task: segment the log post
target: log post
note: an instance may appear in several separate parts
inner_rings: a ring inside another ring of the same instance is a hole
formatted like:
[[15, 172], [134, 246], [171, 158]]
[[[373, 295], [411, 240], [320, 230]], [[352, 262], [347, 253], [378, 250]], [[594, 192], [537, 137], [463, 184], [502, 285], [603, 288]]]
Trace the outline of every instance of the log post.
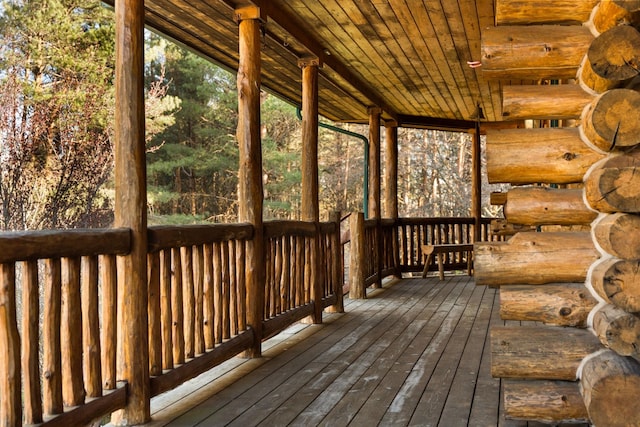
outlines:
[[114, 226], [131, 229], [131, 249], [130, 254], [118, 257], [118, 316], [119, 320], [118, 351], [118, 378], [128, 382], [128, 397], [126, 407], [114, 415], [116, 422], [132, 425], [145, 423], [150, 420], [150, 395], [148, 350], [147, 291], [147, 223], [144, 90], [144, 0], [116, 0], [116, 84], [115, 137], [115, 215]]
[[602, 151], [609, 152], [615, 150], [625, 150], [635, 146], [640, 143], [640, 93], [629, 89], [614, 89], [604, 93], [591, 102], [583, 114], [582, 127], [584, 134], [588, 141]]
[[349, 298], [354, 299], [362, 299], [366, 298], [365, 279], [365, 260], [366, 262], [365, 245], [364, 216], [363, 212], [353, 212], [350, 218], [350, 234], [351, 246], [350, 250], [349, 289]]
[[374, 234], [374, 238], [375, 244], [373, 249], [375, 253], [374, 259], [377, 259], [376, 272], [377, 270], [377, 278], [374, 287], [381, 287], [382, 283], [382, 235], [379, 221], [381, 217], [381, 147], [380, 122], [382, 110], [378, 107], [369, 107], [368, 111], [369, 117], [369, 211], [368, 217], [371, 219], [376, 219], [376, 228]]
[[606, 215], [601, 218], [592, 227], [594, 239], [605, 252], [618, 258], [630, 260], [640, 259], [640, 216], [636, 215], [621, 213], [614, 213], [616, 214]]
[[620, 260], [616, 258], [606, 258], [596, 264], [592, 268], [591, 281], [590, 283], [594, 292], [604, 300], [621, 308], [628, 312], [640, 312], [640, 261], [636, 260]]
[[581, 189], [557, 189], [546, 187], [519, 187], [508, 190], [507, 201], [504, 207], [504, 216], [510, 223], [528, 225], [589, 225], [598, 215], [588, 208], [583, 201], [583, 193]]
[[239, 115], [238, 119], [237, 136], [239, 147], [239, 182], [238, 186], [239, 214], [239, 221], [252, 224], [255, 231], [253, 239], [247, 242], [246, 255], [247, 322], [253, 330], [254, 342], [252, 347], [248, 352], [248, 357], [260, 357], [261, 351], [265, 269], [264, 253], [262, 159], [260, 133], [260, 81], [261, 58], [260, 54], [261, 36], [261, 10], [256, 7], [246, 7], [235, 11], [239, 26], [239, 67], [237, 77]]
[[583, 364], [580, 379], [581, 392], [592, 424], [598, 426], [609, 426], [613, 427], [635, 425], [640, 418], [640, 406], [637, 401], [640, 390], [640, 364], [633, 359], [619, 356], [609, 349], [587, 359]]
[[[297, 63], [302, 69], [302, 181], [301, 220], [319, 223], [319, 213], [318, 154], [318, 72], [319, 62], [317, 58], [304, 58]], [[324, 266], [320, 265], [321, 261], [319, 254], [319, 233], [316, 233], [311, 246], [311, 278], [312, 299], [314, 303], [314, 313], [312, 322], [317, 324], [322, 323], [322, 271]]]
[[[385, 142], [385, 174], [384, 178], [385, 186], [385, 213], [387, 218], [391, 218], [397, 220], [399, 216], [398, 211], [397, 186], [398, 176], [398, 133], [397, 122], [392, 121], [385, 122], [386, 135]], [[395, 276], [401, 278], [398, 242], [396, 230], [394, 228], [392, 246], [394, 267], [396, 270]]]
[[598, 339], [588, 330], [584, 329], [549, 326], [514, 327], [507, 326], [491, 328], [491, 372], [494, 377], [527, 379], [560, 380], [575, 381], [578, 369], [583, 359], [588, 355], [603, 348]]
[[610, 304], [607, 304], [599, 308], [593, 316], [593, 329], [603, 345], [622, 356], [630, 356], [640, 361], [640, 349], [637, 344], [640, 343], [640, 318], [636, 315], [623, 310]]
[[512, 129], [491, 131], [487, 131], [487, 167], [488, 179], [490, 183], [510, 183], [516, 185], [538, 183], [569, 184], [582, 182], [585, 174], [594, 163], [604, 158], [604, 154], [595, 152], [584, 143], [577, 128], [545, 128], [543, 129]]
[[476, 284], [481, 285], [499, 286], [506, 284], [540, 284], [558, 282], [580, 282], [585, 280], [589, 267], [598, 257], [598, 253], [593, 244], [590, 233], [584, 232], [523, 232], [515, 235], [508, 242], [477, 243], [474, 245], [475, 271]]
[[514, 26], [492, 27], [482, 30], [481, 51], [483, 76], [488, 79], [555, 79], [574, 78], [590, 43], [593, 39], [593, 34], [584, 26], [560, 26], [535, 25], [531, 26]]
[[[482, 240], [481, 235], [482, 203], [482, 151], [480, 131], [480, 126], [477, 120], [474, 133], [473, 134], [472, 147], [472, 181], [471, 185], [472, 191], [471, 215], [474, 219], [474, 225], [473, 242], [477, 242]], [[478, 115], [480, 112], [478, 106]]]
[[542, 322], [549, 325], [570, 326], [587, 328], [587, 319], [591, 310], [596, 306], [597, 302], [583, 283], [564, 283], [562, 284], [528, 285], [508, 285], [500, 287], [500, 318], [506, 320], [529, 321]]
[[505, 418], [513, 420], [532, 420], [553, 425], [575, 423], [588, 423], [589, 417], [577, 382], [571, 381], [519, 380], [503, 380], [504, 408]]
[[385, 142], [385, 159], [384, 180], [385, 196], [384, 200], [385, 204], [385, 216], [388, 218], [398, 219], [398, 213], [397, 188], [398, 166], [398, 131], [397, 122], [388, 120], [385, 124], [386, 135]]
[[504, 86], [502, 90], [503, 98], [502, 116], [506, 120], [539, 119], [556, 119], [560, 120], [580, 118], [585, 106], [593, 100], [593, 96], [584, 90], [579, 84], [563, 84], [561, 85], [552, 85]]
[[335, 211], [331, 212], [329, 220], [336, 225], [336, 229], [335, 233], [331, 238], [331, 245], [333, 252], [330, 257], [332, 262], [331, 271], [333, 275], [331, 279], [334, 288], [333, 291], [336, 296], [336, 303], [326, 309], [327, 312], [336, 313], [344, 313], [344, 302], [343, 291], [344, 279], [343, 254], [340, 233], [340, 227], [341, 219], [340, 212]]

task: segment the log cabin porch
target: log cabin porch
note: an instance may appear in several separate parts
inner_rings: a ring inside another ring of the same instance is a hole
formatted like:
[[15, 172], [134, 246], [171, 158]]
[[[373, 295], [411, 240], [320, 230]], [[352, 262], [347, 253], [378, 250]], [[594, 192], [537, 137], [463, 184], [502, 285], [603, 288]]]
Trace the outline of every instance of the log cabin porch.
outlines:
[[[151, 399], [242, 353], [260, 367], [217, 395], [236, 394], [221, 411], [233, 414], [252, 405], [237, 388], [291, 353], [260, 359], [286, 345], [263, 346], [263, 342], [302, 318], [319, 325], [307, 326], [309, 337], [295, 346], [327, 345], [331, 330], [367, 332], [340, 356], [342, 341], [307, 364], [319, 370], [336, 358], [354, 358], [348, 370], [369, 369], [364, 360], [382, 363], [385, 352], [420, 346], [427, 358], [415, 360], [425, 370], [404, 387], [395, 376], [379, 388], [375, 381], [328, 384], [286, 421], [316, 417], [315, 406], [330, 407], [333, 422], [358, 394], [341, 391], [376, 386], [362, 408], [374, 406], [376, 390], [397, 387], [398, 394], [384, 392], [390, 408], [414, 400], [398, 424], [469, 425], [501, 425], [500, 404], [514, 417], [555, 423], [588, 420], [598, 425], [640, 425], [640, 316], [640, 255], [637, 151], [640, 111], [637, 76], [640, 72], [639, 2], [635, 0], [581, 0], [574, 2], [502, 0], [419, 1], [212, 0], [208, 1], [110, 0], [116, 15], [115, 221], [112, 229], [8, 233], [0, 236], [0, 424], [80, 425], [109, 414], [116, 425], [137, 425], [151, 421]], [[147, 227], [144, 125], [143, 32], [145, 24], [238, 73], [238, 224], [185, 227]], [[426, 220], [398, 216], [397, 128], [403, 126], [466, 132], [473, 134], [473, 186], [470, 218], [457, 219], [449, 241], [432, 241]], [[318, 115], [338, 121], [369, 123], [369, 211], [351, 214], [349, 290], [353, 312], [343, 313], [342, 227], [337, 216], [321, 222], [318, 195]], [[265, 88], [302, 107], [302, 221], [264, 222], [260, 130], [260, 89]], [[474, 244], [474, 285], [465, 277], [407, 279], [364, 297], [389, 276], [422, 271], [421, 244]], [[517, 234], [507, 242], [491, 242], [481, 208], [481, 137], [487, 135], [487, 175], [490, 182], [517, 185], [504, 196], [507, 225], [543, 230]], [[500, 315], [518, 322], [529, 319], [554, 324], [522, 329], [498, 326], [496, 291], [481, 285], [501, 287]], [[384, 348], [397, 337], [382, 332], [416, 333], [410, 345]], [[271, 397], [254, 405], [257, 412], [276, 401], [272, 389], [257, 391]], [[376, 323], [357, 316], [358, 308], [383, 316]], [[203, 404], [188, 416], [219, 416]], [[463, 386], [471, 371], [476, 376], [475, 395]], [[396, 412], [384, 412], [372, 419], [386, 425]], [[424, 304], [392, 306], [424, 294]], [[381, 166], [381, 127], [385, 127], [385, 166]], [[437, 325], [459, 324], [444, 338]], [[491, 379], [486, 378], [488, 347], [492, 353]], [[275, 407], [274, 417], [283, 416], [289, 405]], [[353, 411], [354, 423], [369, 412]], [[368, 345], [372, 354], [355, 351]], [[544, 227], [567, 227], [557, 233]], [[487, 345], [487, 327], [494, 336]], [[411, 351], [397, 357], [418, 357]]]

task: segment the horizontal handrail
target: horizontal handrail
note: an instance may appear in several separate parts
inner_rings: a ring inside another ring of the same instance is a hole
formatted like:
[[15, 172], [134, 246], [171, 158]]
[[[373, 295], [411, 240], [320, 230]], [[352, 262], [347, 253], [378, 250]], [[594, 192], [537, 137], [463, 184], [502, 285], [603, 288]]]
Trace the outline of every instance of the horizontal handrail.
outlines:
[[148, 228], [148, 248], [149, 252], [176, 247], [201, 245], [207, 243], [219, 242], [231, 240], [251, 240], [254, 232], [252, 224], [242, 223], [237, 224], [188, 225], [184, 226], [153, 226]]
[[130, 251], [131, 241], [131, 234], [128, 228], [117, 228], [115, 229], [83, 229], [61, 230], [48, 230], [13, 232], [0, 232], [0, 263], [7, 263], [30, 260], [66, 257], [89, 256], [105, 254], [125, 254]]

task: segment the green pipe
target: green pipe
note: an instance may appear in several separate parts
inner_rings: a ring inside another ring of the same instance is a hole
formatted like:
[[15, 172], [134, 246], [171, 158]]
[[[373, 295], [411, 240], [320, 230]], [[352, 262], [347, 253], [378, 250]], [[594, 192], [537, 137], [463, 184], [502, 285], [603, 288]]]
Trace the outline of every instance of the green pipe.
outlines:
[[[328, 124], [320, 122], [319, 121], [318, 126], [329, 130], [360, 139], [364, 142], [364, 162], [363, 195], [363, 210], [365, 219], [368, 219], [368, 203], [369, 161], [369, 143], [368, 138], [363, 135]], [[302, 120], [301, 107], [296, 107], [296, 114], [299, 120]]]

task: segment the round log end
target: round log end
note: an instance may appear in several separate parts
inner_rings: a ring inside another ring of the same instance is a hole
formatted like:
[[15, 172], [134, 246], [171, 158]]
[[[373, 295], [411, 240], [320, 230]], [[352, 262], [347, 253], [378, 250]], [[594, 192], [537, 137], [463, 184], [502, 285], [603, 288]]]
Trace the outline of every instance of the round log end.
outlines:
[[591, 278], [591, 283], [594, 290], [598, 295], [607, 301], [624, 310], [633, 313], [640, 312], [640, 279], [640, 261], [622, 260], [613, 258], [605, 260], [594, 267]]
[[634, 146], [640, 143], [640, 93], [630, 89], [615, 89], [606, 92], [593, 101], [586, 113], [583, 127], [585, 135], [595, 146], [604, 151], [611, 151], [617, 148], [625, 148]]
[[640, 259], [640, 215], [636, 215], [623, 213], [617, 213], [605, 216], [593, 226], [593, 234], [595, 239], [603, 250], [617, 258], [629, 260]]
[[593, 41], [588, 50], [587, 57], [593, 71], [598, 75], [606, 79], [616, 81], [623, 81], [634, 77], [639, 74], [640, 64], [640, 33], [634, 28], [630, 26], [617, 26], [603, 33]]
[[640, 395], [640, 365], [633, 359], [622, 357], [611, 351], [605, 351], [592, 358], [585, 363], [581, 380], [582, 393], [589, 416], [593, 425], [610, 427], [636, 425], [640, 417], [640, 407], [637, 403], [638, 395]]

